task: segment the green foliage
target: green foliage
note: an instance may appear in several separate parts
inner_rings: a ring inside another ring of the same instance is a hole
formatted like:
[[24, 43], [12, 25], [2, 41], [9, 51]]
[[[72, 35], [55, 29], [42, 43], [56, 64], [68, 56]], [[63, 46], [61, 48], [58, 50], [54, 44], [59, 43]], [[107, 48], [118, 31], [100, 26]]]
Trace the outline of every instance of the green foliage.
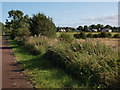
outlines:
[[19, 41], [26, 41], [27, 37], [30, 35], [29, 26], [29, 19], [28, 15], [25, 15], [24, 17], [24, 13], [22, 11], [18, 10], [12, 10], [8, 12], [9, 16], [8, 18], [12, 19], [11, 20], [11, 21], [6, 20], [6, 28], [10, 31], [8, 31], [10, 34], [12, 39], [15, 39]]
[[89, 27], [85, 25], [84, 27], [84, 31], [87, 32], [91, 31], [90, 30], [90, 28]]
[[4, 34], [8, 31], [7, 30], [4, 24], [0, 22], [0, 34]]
[[74, 37], [77, 38], [84, 38], [82, 39], [86, 38], [86, 36], [85, 32], [80, 32], [80, 34], [74, 34]]
[[115, 38], [120, 38], [120, 34], [116, 34], [112, 37]]
[[82, 85], [90, 87], [100, 88], [107, 87], [117, 87], [119, 86], [118, 77], [118, 73], [119, 59], [118, 52], [104, 45], [99, 43], [93, 44], [90, 42], [86, 42], [80, 43], [75, 41], [77, 40], [74, 40], [70, 43], [65, 41], [65, 42], [58, 39], [53, 38], [49, 38], [41, 36], [42, 37], [31, 37], [26, 43], [26, 44], [25, 48], [29, 50], [31, 52], [38, 55], [43, 55], [47, 60], [49, 62], [56, 67], [57, 67], [63, 70], [73, 78], [80, 82], [79, 83], [78, 87], [82, 86]]
[[56, 29], [55, 25], [52, 20], [51, 18], [45, 16], [44, 14], [39, 13], [35, 15], [34, 14], [30, 21], [30, 31], [32, 35], [43, 35], [49, 37], [54, 37], [56, 33]]
[[107, 33], [105, 32], [101, 32], [99, 35], [99, 37], [103, 38], [107, 37]]
[[110, 38], [112, 37], [112, 34], [111, 33], [107, 33], [107, 37]]
[[25, 48], [33, 54], [35, 55], [44, 54], [46, 51], [47, 47], [46, 43], [48, 42], [42, 38], [44, 37], [40, 37], [38, 40], [38, 37], [33, 37], [35, 38], [31, 37], [25, 44]]
[[101, 32], [100, 34], [99, 32], [99, 37], [102, 38], [107, 38], [105, 37], [109, 38], [113, 36], [111, 35], [113, 34], [105, 32]]
[[97, 26], [93, 24], [93, 25], [88, 26], [92, 29], [97, 29]]
[[[79, 80], [81, 84], [90, 85], [88, 86], [95, 87], [118, 87], [118, 85], [119, 85], [117, 81], [118, 77], [118, 70], [117, 72], [118, 66], [118, 56], [117, 52], [115, 52], [110, 48], [109, 48], [104, 45], [97, 43], [99, 44], [93, 45], [92, 43], [88, 42], [89, 43], [85, 42], [87, 43], [80, 43], [82, 44], [77, 43], [70, 45], [70, 48], [64, 48], [64, 46], [58, 47], [60, 48], [55, 48], [49, 49], [45, 55], [46, 56], [47, 56], [46, 58], [56, 66], [59, 67], [69, 74], [74, 77], [78, 80]], [[115, 74], [110, 74], [113, 73]]]
[[111, 29], [113, 27], [109, 25], [107, 25], [103, 28], [107, 28]]
[[64, 41], [71, 42], [75, 39], [74, 38], [72, 35], [63, 33], [64, 34], [61, 34], [60, 38]]
[[92, 35], [94, 34], [90, 33], [85, 36], [91, 38], [94, 36]]
[[82, 31], [83, 31], [83, 28], [84, 27], [80, 26], [76, 29]]

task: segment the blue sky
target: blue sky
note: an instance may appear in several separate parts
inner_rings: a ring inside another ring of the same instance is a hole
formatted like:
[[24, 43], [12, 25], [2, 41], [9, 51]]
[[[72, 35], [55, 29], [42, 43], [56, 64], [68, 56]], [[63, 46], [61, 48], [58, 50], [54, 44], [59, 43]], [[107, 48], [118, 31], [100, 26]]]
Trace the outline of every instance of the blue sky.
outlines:
[[40, 12], [41, 13], [43, 13], [48, 16], [52, 17], [54, 22], [56, 26], [65, 26], [78, 27], [80, 25], [84, 25], [99, 24], [105, 24], [103, 25], [109, 24], [115, 26], [117, 26], [118, 21], [117, 18], [118, 20], [117, 14], [118, 16], [118, 3], [116, 2], [3, 2], [2, 5], [2, 22], [5, 22], [5, 19], [8, 17], [8, 13], [7, 12], [13, 9], [14, 10], [20, 10], [24, 12], [24, 13], [29, 15], [30, 16], [31, 16]]

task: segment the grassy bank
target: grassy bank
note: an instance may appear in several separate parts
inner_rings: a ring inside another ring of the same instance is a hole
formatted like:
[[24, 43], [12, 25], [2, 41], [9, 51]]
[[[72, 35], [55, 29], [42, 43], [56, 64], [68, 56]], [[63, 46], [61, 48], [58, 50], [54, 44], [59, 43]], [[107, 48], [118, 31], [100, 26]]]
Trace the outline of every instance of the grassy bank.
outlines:
[[18, 47], [14, 49], [14, 51], [15, 55], [18, 62], [21, 63], [22, 67], [24, 70], [25, 75], [27, 75], [29, 80], [31, 80], [35, 87], [38, 88], [55, 88], [70, 87], [68, 86], [73, 87], [83, 87], [81, 86], [80, 86], [78, 81], [74, 79], [71, 78], [71, 76], [67, 75], [65, 72], [58, 68], [54, 66], [41, 55], [33, 55], [26, 50], [25, 48], [20, 46], [16, 41], [10, 40], [9, 41], [11, 46], [16, 47]]

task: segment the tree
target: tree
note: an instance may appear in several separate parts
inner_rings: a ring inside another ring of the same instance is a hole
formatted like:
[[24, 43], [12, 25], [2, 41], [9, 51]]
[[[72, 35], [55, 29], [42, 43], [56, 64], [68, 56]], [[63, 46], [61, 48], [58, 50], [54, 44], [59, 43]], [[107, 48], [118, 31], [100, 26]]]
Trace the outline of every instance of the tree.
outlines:
[[94, 25], [88, 26], [92, 29], [97, 29], [97, 26], [93, 24]]
[[77, 30], [82, 31], [83, 29], [82, 25], [81, 27], [80, 25], [77, 29]]
[[90, 30], [90, 29], [86, 24], [84, 27], [84, 31], [87, 32], [91, 31]]
[[107, 25], [103, 28], [107, 28], [111, 29], [113, 27], [109, 25]]
[[30, 31], [32, 35], [42, 35], [50, 37], [55, 36], [56, 30], [55, 24], [53, 23], [52, 18], [44, 16], [46, 15], [39, 13], [35, 15], [36, 14], [34, 14], [30, 21]]
[[11, 30], [9, 30], [9, 31], [11, 35], [12, 40], [13, 39], [17, 39], [18, 41], [22, 41], [26, 40], [29, 35], [30, 35], [29, 26], [29, 19], [28, 15], [25, 15], [24, 17], [24, 13], [22, 11], [18, 10], [12, 10], [7, 13], [9, 14], [8, 18], [10, 18], [10, 21], [6, 20], [6, 27]]
[[96, 25], [96, 26], [99, 32], [100, 31], [105, 27], [103, 25], [99, 24]]
[[0, 23], [0, 31], [1, 29], [0, 34], [5, 34], [6, 33], [6, 29], [4, 24], [1, 22]]

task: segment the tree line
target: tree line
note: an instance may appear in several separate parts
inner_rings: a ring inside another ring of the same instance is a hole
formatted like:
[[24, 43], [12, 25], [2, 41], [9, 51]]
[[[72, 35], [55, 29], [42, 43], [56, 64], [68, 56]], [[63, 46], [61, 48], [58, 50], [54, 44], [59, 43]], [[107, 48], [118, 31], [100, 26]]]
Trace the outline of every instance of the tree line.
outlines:
[[87, 32], [91, 32], [92, 29], [97, 29], [99, 33], [100, 31], [101, 33], [102, 29], [107, 28], [108, 29], [112, 29], [113, 32], [118, 32], [119, 31], [119, 27], [117, 27], [109, 25], [105, 25], [105, 26], [101, 24], [96, 24], [98, 25], [93, 24], [88, 26], [87, 25], [81, 26], [76, 27], [78, 28], [70, 27], [57, 27], [57, 30], [59, 33], [60, 29], [65, 29], [66, 32], [72, 32], [76, 31], [76, 30], [80, 32], [80, 31]]

